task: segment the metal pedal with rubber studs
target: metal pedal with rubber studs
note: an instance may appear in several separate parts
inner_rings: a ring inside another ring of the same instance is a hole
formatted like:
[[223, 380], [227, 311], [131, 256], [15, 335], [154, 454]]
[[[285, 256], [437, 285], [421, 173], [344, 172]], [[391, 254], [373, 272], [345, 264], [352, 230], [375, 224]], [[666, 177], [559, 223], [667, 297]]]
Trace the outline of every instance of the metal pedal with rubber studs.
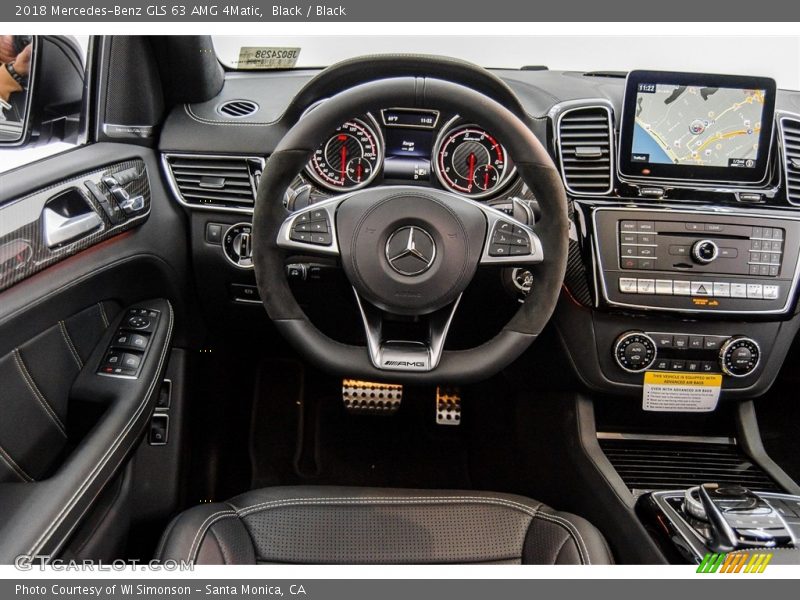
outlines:
[[436, 394], [436, 423], [439, 425], [459, 425], [461, 421], [461, 399], [459, 389], [454, 387], [437, 387]]
[[391, 415], [397, 412], [401, 405], [403, 394], [403, 386], [396, 384], [388, 384], [349, 379], [344, 379], [342, 383], [342, 397], [345, 408], [348, 412], [359, 414], [382, 415]]

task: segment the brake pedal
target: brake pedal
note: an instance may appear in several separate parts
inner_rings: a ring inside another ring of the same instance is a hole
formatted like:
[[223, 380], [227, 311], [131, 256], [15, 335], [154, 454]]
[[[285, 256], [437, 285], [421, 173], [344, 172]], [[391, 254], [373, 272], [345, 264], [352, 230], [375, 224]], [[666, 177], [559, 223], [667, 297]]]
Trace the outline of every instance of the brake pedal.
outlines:
[[346, 410], [351, 413], [356, 414], [383, 415], [392, 415], [399, 410], [403, 395], [403, 386], [396, 384], [388, 384], [349, 379], [344, 379], [342, 383], [342, 399]]
[[461, 399], [459, 389], [454, 387], [437, 387], [436, 392], [436, 423], [439, 425], [459, 425], [461, 421]]

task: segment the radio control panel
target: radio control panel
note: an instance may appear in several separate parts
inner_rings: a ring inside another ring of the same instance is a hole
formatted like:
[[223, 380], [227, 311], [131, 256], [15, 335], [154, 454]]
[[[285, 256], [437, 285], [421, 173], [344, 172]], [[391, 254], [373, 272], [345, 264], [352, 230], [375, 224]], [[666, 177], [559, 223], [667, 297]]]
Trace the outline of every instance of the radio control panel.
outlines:
[[601, 294], [608, 304], [636, 308], [690, 312], [748, 313], [783, 313], [790, 309], [797, 282], [800, 241], [800, 221], [793, 218], [731, 214], [729, 212], [599, 207], [593, 211], [593, 234]]
[[671, 270], [675, 268], [691, 269], [696, 272], [710, 272], [723, 274], [777, 277], [781, 271], [785, 228], [772, 227], [689, 222], [622, 220], [618, 222], [620, 268], [627, 270], [656, 270], [661, 267]]

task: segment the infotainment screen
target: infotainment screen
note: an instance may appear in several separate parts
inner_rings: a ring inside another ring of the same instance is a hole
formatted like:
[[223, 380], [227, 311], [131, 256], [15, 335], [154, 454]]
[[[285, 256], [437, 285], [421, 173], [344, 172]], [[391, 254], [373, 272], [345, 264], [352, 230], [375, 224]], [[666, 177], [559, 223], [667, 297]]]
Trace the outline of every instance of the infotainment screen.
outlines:
[[619, 164], [622, 175], [638, 178], [757, 184], [766, 180], [772, 136], [776, 88], [774, 80], [768, 78], [646, 71], [634, 71], [628, 74], [621, 127]]

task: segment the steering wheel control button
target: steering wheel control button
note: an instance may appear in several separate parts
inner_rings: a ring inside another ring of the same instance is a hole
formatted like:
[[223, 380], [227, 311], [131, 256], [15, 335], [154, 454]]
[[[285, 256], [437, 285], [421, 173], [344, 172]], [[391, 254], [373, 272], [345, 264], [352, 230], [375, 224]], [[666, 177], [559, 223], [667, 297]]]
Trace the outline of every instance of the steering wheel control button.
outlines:
[[326, 209], [315, 209], [302, 213], [293, 219], [289, 235], [289, 239], [293, 241], [298, 242], [315, 245], [330, 246], [332, 242], [331, 224]]
[[506, 244], [496, 244], [492, 243], [489, 247], [488, 251], [489, 255], [495, 257], [508, 256], [510, 253], [510, 246]]
[[501, 220], [496, 222], [494, 226], [488, 251], [489, 256], [495, 257], [516, 256], [526, 256], [531, 254], [531, 243], [529, 235], [523, 228], [514, 225], [510, 222]]
[[745, 377], [753, 373], [759, 364], [761, 354], [759, 345], [753, 339], [742, 336], [736, 336], [725, 342], [720, 350], [719, 360], [722, 371], [727, 375], [734, 377]]
[[250, 223], [238, 223], [228, 228], [225, 233], [222, 241], [223, 253], [230, 263], [237, 267], [247, 269], [252, 267], [252, 227]]
[[427, 271], [434, 263], [436, 256], [436, 245], [431, 235], [424, 228], [412, 226], [404, 226], [394, 231], [387, 240], [385, 251], [386, 259], [393, 270], [402, 275], [412, 277], [420, 275]]
[[619, 366], [627, 372], [636, 373], [644, 371], [651, 367], [656, 360], [657, 350], [656, 342], [649, 336], [642, 332], [628, 332], [621, 335], [617, 340], [614, 347], [614, 357]]

